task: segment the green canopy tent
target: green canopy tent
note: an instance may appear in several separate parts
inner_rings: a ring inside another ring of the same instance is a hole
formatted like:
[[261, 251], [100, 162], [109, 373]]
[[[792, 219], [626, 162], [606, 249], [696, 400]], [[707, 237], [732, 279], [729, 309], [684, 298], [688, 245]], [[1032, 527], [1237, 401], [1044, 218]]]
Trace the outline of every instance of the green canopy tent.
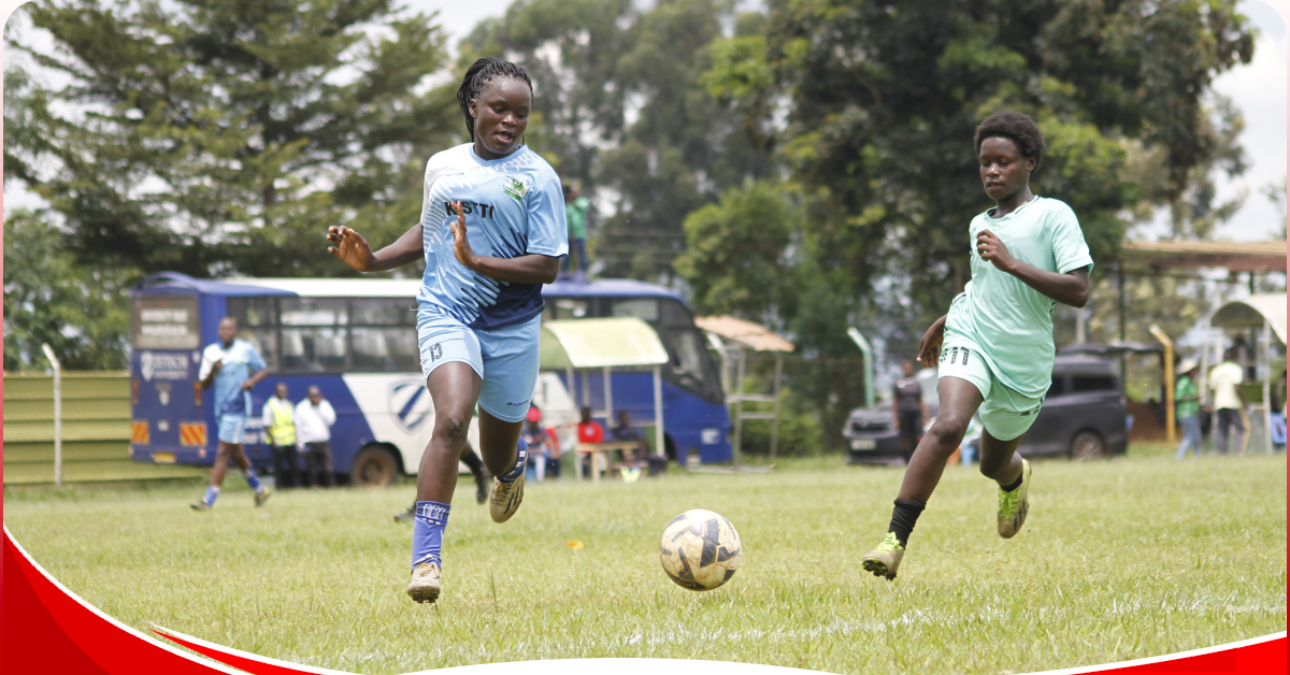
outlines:
[[603, 373], [605, 397], [605, 416], [607, 423], [613, 424], [611, 368], [652, 366], [656, 436], [655, 453], [661, 455], [665, 453], [661, 366], [669, 361], [668, 353], [654, 329], [643, 320], [632, 317], [543, 321], [540, 352], [540, 368], [544, 370], [562, 370], [566, 372], [569, 391], [573, 393], [575, 370], [584, 371], [583, 404], [589, 405], [589, 394], [585, 378], [586, 371], [599, 368]]

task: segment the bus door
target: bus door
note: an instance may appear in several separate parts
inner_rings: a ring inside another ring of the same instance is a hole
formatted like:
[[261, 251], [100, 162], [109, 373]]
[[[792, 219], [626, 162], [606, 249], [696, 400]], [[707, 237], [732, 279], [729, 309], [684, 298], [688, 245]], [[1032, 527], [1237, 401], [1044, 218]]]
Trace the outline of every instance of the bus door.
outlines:
[[215, 434], [203, 405], [207, 392], [202, 392], [197, 376], [201, 358], [199, 326], [198, 296], [194, 294], [172, 294], [136, 294], [133, 300], [132, 314], [131, 403], [131, 456], [134, 461], [157, 463], [208, 464], [214, 460], [211, 451]]

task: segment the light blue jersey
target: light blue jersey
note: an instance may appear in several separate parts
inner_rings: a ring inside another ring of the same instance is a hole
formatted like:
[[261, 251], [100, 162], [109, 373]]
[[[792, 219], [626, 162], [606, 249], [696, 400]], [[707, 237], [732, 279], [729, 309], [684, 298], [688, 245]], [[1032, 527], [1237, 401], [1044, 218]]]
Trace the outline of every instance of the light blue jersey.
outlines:
[[265, 362], [252, 345], [245, 340], [234, 340], [229, 348], [225, 349], [220, 342], [213, 343], [204, 349], [199, 370], [199, 380], [205, 380], [212, 369], [214, 363], [218, 361], [222, 364], [213, 382], [215, 412], [216, 416], [231, 415], [248, 415], [251, 411], [251, 392], [241, 390], [241, 385], [254, 373], [266, 368]]
[[471, 271], [456, 260], [451, 225], [456, 218], [450, 202], [461, 201], [468, 240], [475, 254], [508, 259], [534, 253], [558, 258], [568, 254], [568, 238], [563, 198], [559, 177], [546, 161], [524, 145], [500, 160], [483, 160], [474, 153], [473, 144], [468, 143], [437, 153], [428, 161], [425, 173], [422, 210], [423, 244], [426, 267], [417, 302], [424, 307], [441, 312], [476, 330], [491, 330], [520, 323], [542, 313], [541, 284], [502, 283]]

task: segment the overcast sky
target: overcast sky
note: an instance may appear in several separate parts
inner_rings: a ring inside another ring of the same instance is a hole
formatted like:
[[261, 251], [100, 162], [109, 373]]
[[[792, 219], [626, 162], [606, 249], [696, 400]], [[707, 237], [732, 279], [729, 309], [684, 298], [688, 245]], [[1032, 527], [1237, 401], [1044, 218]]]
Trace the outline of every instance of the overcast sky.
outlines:
[[[1244, 189], [1248, 194], [1244, 207], [1219, 232], [1220, 237], [1238, 240], [1269, 239], [1279, 231], [1284, 215], [1263, 193], [1264, 187], [1273, 184], [1285, 186], [1287, 138], [1287, 33], [1282, 16], [1290, 16], [1290, 0], [1242, 0], [1237, 6], [1260, 31], [1253, 62], [1224, 73], [1213, 83], [1216, 91], [1231, 98], [1245, 115], [1246, 127], [1241, 139], [1251, 164], [1246, 174], [1232, 181], [1219, 177], [1219, 199], [1227, 199]], [[481, 19], [502, 16], [513, 0], [403, 0], [409, 9], [429, 14], [435, 12], [450, 38], [450, 44], [455, 50], [456, 42], [469, 33]], [[17, 186], [6, 184], [4, 192], [4, 208], [37, 204], [39, 199]], [[19, 3], [15, 0], [0, 0], [0, 15], [7, 17]], [[1163, 227], [1147, 227], [1142, 234], [1150, 237], [1159, 236]]]

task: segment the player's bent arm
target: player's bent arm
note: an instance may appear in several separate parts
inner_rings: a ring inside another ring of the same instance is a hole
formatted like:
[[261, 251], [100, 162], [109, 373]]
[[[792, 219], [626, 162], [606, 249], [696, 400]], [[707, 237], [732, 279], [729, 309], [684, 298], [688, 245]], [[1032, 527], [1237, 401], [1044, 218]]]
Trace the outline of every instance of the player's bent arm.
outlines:
[[920, 342], [918, 360], [923, 366], [930, 367], [935, 366], [939, 356], [940, 347], [943, 341], [944, 326], [948, 315], [944, 315], [934, 322], [925, 333]]
[[250, 389], [267, 377], [268, 373], [267, 368], [261, 368], [252, 375], [243, 385], [243, 389]]
[[333, 226], [328, 228], [327, 239], [333, 245], [328, 248], [329, 252], [357, 271], [362, 272], [387, 271], [418, 260], [423, 256], [422, 226], [418, 224], [413, 226], [392, 244], [374, 252], [366, 240], [353, 229], [343, 226]]
[[1088, 268], [1084, 267], [1064, 274], [1043, 270], [1014, 258], [1008, 268], [1008, 272], [1044, 295], [1063, 304], [1083, 309], [1088, 300], [1090, 283]]
[[475, 272], [498, 281], [513, 283], [539, 283], [548, 284], [554, 282], [559, 272], [560, 258], [537, 254], [530, 254], [508, 259], [486, 256], [473, 256], [466, 266]]

